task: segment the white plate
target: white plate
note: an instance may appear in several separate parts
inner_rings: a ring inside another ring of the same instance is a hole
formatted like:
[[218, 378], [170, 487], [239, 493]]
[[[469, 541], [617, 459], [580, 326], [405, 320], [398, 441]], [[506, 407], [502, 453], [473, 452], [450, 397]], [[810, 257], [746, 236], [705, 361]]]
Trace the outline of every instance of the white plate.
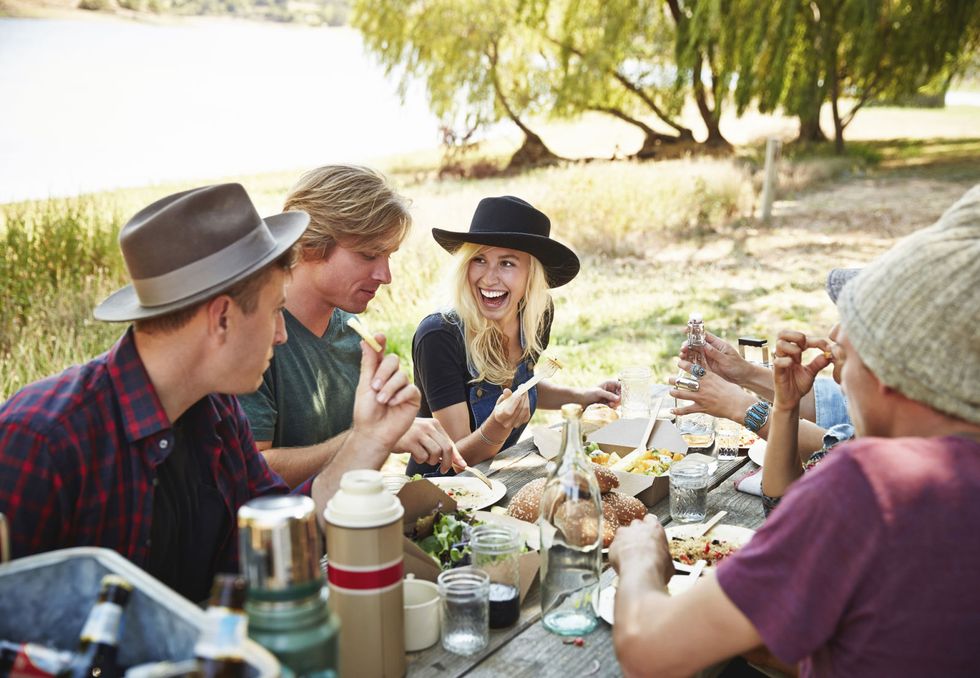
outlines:
[[[733, 525], [719, 524], [710, 530], [706, 536], [726, 541], [738, 547], [743, 546], [749, 542], [756, 532], [751, 529]], [[694, 523], [696, 524], [677, 525], [671, 524], [665, 528], [666, 536], [668, 541], [674, 538], [685, 538], [693, 535], [704, 523]]]
[[748, 450], [748, 457], [759, 466], [763, 466], [767, 445], [766, 441], [761, 438], [751, 445]]
[[490, 479], [493, 487], [489, 488], [480, 480], [474, 477], [464, 476], [449, 476], [426, 478], [431, 482], [444, 491], [463, 492], [463, 496], [453, 495], [459, 509], [481, 509], [493, 505], [506, 495], [507, 490], [505, 485], [497, 479]]
[[[601, 590], [599, 596], [598, 613], [601, 618], [611, 625], [614, 625], [614, 617], [615, 597], [617, 588], [614, 584]], [[693, 585], [693, 581], [687, 575], [673, 575], [668, 583], [668, 593], [671, 595], [677, 595], [684, 592]]]

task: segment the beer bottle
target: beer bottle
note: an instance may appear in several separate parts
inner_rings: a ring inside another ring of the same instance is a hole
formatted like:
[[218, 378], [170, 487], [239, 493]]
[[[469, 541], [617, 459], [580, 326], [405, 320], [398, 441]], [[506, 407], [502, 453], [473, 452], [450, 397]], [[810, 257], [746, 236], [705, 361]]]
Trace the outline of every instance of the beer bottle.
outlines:
[[103, 577], [98, 598], [87, 619], [81, 633], [78, 651], [70, 669], [70, 678], [118, 678], [122, 673], [117, 663], [118, 644], [122, 614], [132, 591], [132, 585], [120, 576], [110, 574]]
[[215, 578], [207, 611], [206, 627], [195, 647], [195, 654], [199, 661], [201, 673], [205, 678], [245, 678], [247, 671], [247, 664], [244, 655], [244, 644], [247, 637], [248, 618], [244, 608], [247, 596], [248, 584], [244, 577], [226, 574], [218, 574]]

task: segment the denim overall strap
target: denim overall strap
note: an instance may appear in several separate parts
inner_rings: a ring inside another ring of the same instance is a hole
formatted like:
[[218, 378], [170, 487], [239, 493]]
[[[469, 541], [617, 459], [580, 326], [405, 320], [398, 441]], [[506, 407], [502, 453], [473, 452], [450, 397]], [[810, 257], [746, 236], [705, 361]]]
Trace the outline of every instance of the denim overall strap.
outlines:
[[[484, 381], [469, 385], [469, 401], [471, 414], [473, 418], [475, 430], [483, 424], [491, 415], [495, 405], [502, 392], [502, 387]], [[528, 365], [528, 361], [522, 361], [517, 367], [511, 387], [512, 391], [528, 380], [533, 376], [533, 370]], [[517, 442], [527, 424], [523, 424], [513, 430], [504, 443], [502, 449], [511, 446]], [[528, 392], [531, 415], [535, 411], [537, 403], [537, 387], [533, 386]]]

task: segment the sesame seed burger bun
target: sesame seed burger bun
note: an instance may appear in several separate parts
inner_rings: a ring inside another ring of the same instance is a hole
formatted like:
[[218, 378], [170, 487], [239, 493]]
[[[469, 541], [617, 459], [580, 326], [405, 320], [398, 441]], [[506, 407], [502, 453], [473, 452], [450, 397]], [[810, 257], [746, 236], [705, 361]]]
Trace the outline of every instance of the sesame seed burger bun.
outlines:
[[610, 506], [614, 513], [619, 526], [627, 526], [634, 520], [642, 520], [647, 514], [647, 508], [641, 501], [634, 497], [613, 491], [602, 496], [604, 506]]
[[[529, 522], [536, 522], [538, 518], [541, 497], [546, 479], [539, 478], [522, 487], [512, 498], [508, 506], [508, 514], [516, 518]], [[605, 493], [619, 486], [619, 480], [615, 473], [606, 468], [593, 464], [591, 465], [596, 476], [600, 493]]]

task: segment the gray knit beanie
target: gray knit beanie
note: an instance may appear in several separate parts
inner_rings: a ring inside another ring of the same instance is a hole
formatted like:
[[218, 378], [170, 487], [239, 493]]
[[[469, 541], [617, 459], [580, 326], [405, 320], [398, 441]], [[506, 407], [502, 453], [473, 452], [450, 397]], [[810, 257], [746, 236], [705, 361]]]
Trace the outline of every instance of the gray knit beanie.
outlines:
[[908, 397], [954, 417], [975, 424], [980, 424], [980, 251], [980, 187], [978, 183], [931, 226], [913, 233], [865, 268], [842, 289], [837, 305], [843, 327], [863, 361], [881, 382]]

